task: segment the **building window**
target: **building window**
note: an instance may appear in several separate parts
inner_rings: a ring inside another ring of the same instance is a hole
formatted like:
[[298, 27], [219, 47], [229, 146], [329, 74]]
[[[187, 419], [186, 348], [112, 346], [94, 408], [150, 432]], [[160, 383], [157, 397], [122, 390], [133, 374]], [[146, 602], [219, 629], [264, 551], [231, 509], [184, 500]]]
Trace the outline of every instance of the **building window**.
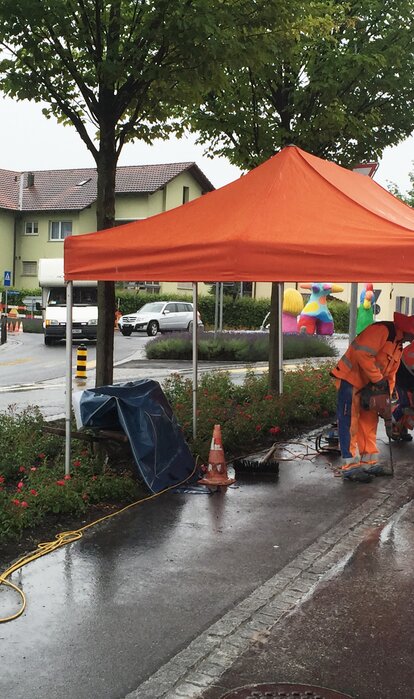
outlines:
[[22, 275], [25, 276], [37, 276], [37, 262], [35, 261], [23, 261], [22, 264]]
[[27, 221], [25, 224], [25, 235], [27, 236], [34, 235], [38, 235], [38, 222], [36, 221]]
[[72, 234], [72, 221], [49, 221], [49, 241], [62, 241], [67, 237]]
[[193, 286], [192, 282], [178, 282], [177, 285], [177, 289], [186, 290], [192, 290]]
[[397, 296], [396, 299], [396, 311], [404, 314], [408, 315], [410, 311], [410, 299], [407, 297], [401, 296]]
[[139, 290], [145, 291], [148, 293], [158, 294], [160, 291], [160, 283], [157, 281], [139, 281], [135, 283], [137, 284]]
[[184, 204], [188, 202], [189, 200], [189, 187], [187, 186], [183, 186], [183, 190], [182, 203]]

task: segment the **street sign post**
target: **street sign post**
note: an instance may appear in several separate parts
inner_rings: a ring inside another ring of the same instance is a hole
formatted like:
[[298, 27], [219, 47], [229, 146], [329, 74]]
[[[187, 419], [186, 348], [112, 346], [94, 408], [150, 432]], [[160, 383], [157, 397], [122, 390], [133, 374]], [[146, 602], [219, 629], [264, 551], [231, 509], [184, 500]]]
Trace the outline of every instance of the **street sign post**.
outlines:
[[4, 274], [3, 285], [5, 288], [5, 309], [4, 309], [7, 316], [8, 302], [8, 289], [11, 285], [11, 271], [4, 271]]

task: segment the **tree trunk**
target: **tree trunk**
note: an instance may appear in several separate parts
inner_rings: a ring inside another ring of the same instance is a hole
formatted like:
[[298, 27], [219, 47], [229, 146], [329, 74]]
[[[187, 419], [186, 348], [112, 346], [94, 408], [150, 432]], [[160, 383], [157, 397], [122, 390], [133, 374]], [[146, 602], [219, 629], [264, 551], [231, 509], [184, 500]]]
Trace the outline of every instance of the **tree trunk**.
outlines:
[[[98, 317], [96, 363], [96, 387], [113, 384], [114, 330], [115, 310], [115, 286], [114, 281], [100, 281], [98, 285]], [[113, 126], [107, 127], [103, 126], [100, 133], [100, 146], [97, 167], [98, 178], [97, 193], [97, 231], [113, 227], [115, 222], [115, 188], [117, 157], [115, 146], [115, 130]]]
[[269, 388], [271, 392], [277, 395], [282, 394], [282, 367], [279, 360], [279, 342], [284, 342], [280, 334], [279, 325], [279, 317], [281, 310], [281, 285], [277, 282], [272, 282], [270, 318], [269, 339]]

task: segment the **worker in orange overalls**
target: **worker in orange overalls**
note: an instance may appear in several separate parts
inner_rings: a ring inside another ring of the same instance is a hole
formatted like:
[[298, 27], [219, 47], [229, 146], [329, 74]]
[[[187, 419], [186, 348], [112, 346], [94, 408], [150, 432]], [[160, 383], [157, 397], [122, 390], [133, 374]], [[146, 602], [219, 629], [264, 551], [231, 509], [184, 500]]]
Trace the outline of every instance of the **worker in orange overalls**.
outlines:
[[396, 373], [400, 363], [404, 342], [414, 341], [414, 316], [408, 316], [395, 312], [393, 321], [377, 322], [369, 326], [356, 337], [331, 373], [336, 380], [338, 395], [337, 413], [339, 442], [342, 458], [341, 472], [345, 480], [365, 480], [372, 475], [382, 475], [387, 472], [378, 463], [378, 450], [376, 442], [378, 419], [378, 410], [361, 409], [361, 389], [368, 386], [382, 396], [389, 402], [394, 389]]

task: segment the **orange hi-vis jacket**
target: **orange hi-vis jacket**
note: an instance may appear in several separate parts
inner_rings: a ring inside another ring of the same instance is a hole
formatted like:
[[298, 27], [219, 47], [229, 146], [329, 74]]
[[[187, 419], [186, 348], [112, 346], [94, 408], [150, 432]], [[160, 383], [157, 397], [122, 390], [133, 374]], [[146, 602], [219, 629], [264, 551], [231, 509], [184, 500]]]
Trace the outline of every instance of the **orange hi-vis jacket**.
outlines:
[[402, 355], [401, 362], [412, 375], [414, 375], [414, 341], [404, 348]]
[[401, 360], [403, 332], [395, 328], [393, 322], [377, 322], [369, 326], [356, 337], [331, 373], [335, 378], [345, 380], [359, 390], [369, 382], [375, 383], [383, 379], [388, 379], [391, 393], [395, 385], [395, 376]]

